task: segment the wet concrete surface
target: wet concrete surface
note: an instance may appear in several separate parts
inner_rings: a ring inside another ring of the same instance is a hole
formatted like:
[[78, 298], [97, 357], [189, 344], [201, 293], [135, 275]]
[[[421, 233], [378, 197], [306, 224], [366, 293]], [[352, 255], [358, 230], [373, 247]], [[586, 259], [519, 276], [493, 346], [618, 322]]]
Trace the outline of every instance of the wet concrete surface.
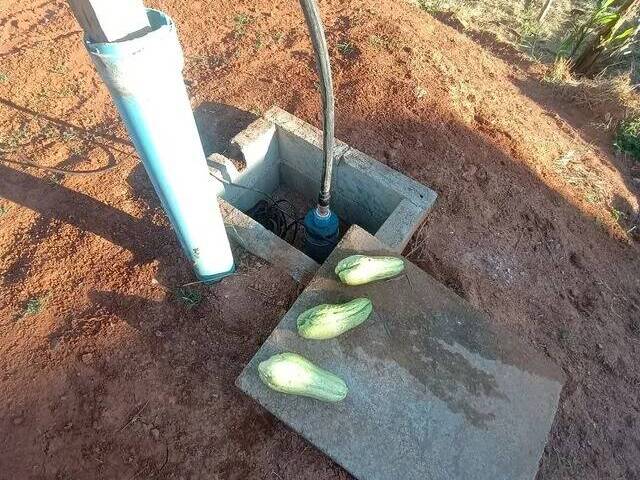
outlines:
[[[338, 261], [354, 253], [388, 254], [379, 241], [359, 227], [352, 227], [237, 380], [237, 385], [277, 417], [306, 438], [360, 480], [405, 479], [453, 479], [504, 480], [533, 479], [556, 411], [564, 377], [560, 369], [530, 346], [520, 342], [513, 333], [493, 324], [481, 313], [419, 268], [407, 262], [405, 273], [393, 280], [357, 287], [345, 287], [337, 281], [334, 270]], [[274, 354], [287, 351], [296, 352], [344, 379], [349, 387], [348, 397], [340, 404], [326, 404], [315, 400], [272, 392], [262, 383], [257, 374], [257, 364]], [[323, 303], [338, 303], [366, 295], [374, 303], [374, 313], [363, 325], [335, 339], [324, 341], [309, 341], [297, 336], [296, 317], [308, 308]]]

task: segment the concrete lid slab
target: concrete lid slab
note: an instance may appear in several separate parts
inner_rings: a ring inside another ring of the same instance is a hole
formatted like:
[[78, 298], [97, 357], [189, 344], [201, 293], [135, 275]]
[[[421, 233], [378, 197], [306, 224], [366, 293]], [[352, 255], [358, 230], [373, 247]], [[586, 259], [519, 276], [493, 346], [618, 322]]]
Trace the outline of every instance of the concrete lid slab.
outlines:
[[[345, 287], [337, 282], [333, 271], [339, 260], [355, 253], [381, 254], [386, 252], [386, 247], [360, 227], [352, 227], [236, 381], [237, 385], [277, 417], [303, 436], [360, 480], [417, 479], [443, 480], [447, 479], [508, 480], [533, 479], [555, 414], [564, 377], [561, 371], [545, 357], [517, 339], [512, 333], [490, 322], [478, 311], [416, 266], [407, 262], [406, 274], [390, 281], [358, 287]], [[349, 394], [342, 403], [332, 404], [270, 391], [259, 379], [256, 365], [274, 354], [287, 351], [296, 352], [344, 379], [349, 387]], [[322, 303], [337, 303], [365, 295], [373, 301], [374, 313], [366, 323], [342, 336], [328, 341], [307, 341], [296, 335], [296, 317], [306, 309]]]

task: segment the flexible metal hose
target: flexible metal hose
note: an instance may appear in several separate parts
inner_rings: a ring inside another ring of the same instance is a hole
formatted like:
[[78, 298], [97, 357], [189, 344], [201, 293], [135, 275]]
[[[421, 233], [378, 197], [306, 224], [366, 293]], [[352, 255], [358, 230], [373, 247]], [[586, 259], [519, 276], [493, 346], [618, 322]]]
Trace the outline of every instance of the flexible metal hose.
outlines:
[[323, 108], [323, 149], [324, 165], [318, 202], [318, 209], [321, 214], [328, 214], [330, 202], [333, 163], [334, 139], [334, 95], [329, 55], [323, 26], [318, 7], [315, 0], [300, 0], [301, 5], [310, 34], [315, 53], [317, 66], [321, 80], [320, 84]]

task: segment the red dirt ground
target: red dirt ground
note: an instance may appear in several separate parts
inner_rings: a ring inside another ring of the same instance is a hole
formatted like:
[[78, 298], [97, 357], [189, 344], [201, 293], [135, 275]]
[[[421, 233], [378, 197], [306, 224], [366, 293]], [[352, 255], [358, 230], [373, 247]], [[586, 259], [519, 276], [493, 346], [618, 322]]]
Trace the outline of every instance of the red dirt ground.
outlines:
[[[93, 176], [52, 175], [36, 169], [0, 162], [0, 479], [170, 478], [175, 479], [349, 479], [348, 475], [233, 387], [234, 379], [295, 298], [299, 287], [275, 268], [238, 251], [241, 274], [213, 286], [195, 286], [203, 301], [189, 310], [174, 292], [193, 278], [112, 105], [81, 44], [81, 34], [64, 0], [0, 1], [0, 137], [3, 159], [79, 170], [117, 166]], [[438, 191], [439, 202], [404, 254], [563, 367], [568, 379], [537, 479], [640, 479], [640, 249], [632, 227], [640, 193], [630, 161], [612, 152], [610, 133], [601, 129], [604, 114], [568, 103], [541, 81], [541, 69], [504, 46], [490, 45], [491, 50], [406, 3], [396, 1], [326, 0], [320, 1], [333, 54], [337, 97], [338, 137]], [[274, 103], [317, 126], [320, 108], [312, 56], [297, 1], [166, 1], [147, 2], [168, 12], [177, 21], [186, 56], [185, 75], [207, 151], [222, 150], [229, 137]], [[618, 224], [611, 215], [611, 206], [624, 213]], [[244, 26], [234, 18], [241, 13], [251, 21]]]

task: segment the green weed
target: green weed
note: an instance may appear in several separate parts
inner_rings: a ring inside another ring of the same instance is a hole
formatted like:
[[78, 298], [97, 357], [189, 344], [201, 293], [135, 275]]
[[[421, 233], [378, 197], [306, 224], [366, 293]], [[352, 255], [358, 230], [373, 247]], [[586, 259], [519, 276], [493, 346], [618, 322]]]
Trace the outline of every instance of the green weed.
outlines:
[[345, 56], [349, 56], [355, 52], [355, 46], [349, 41], [345, 40], [337, 44], [337, 48], [340, 53]]
[[0, 72], [0, 83], [6, 83], [8, 80], [8, 76], [4, 73]]
[[611, 207], [610, 210], [611, 215], [615, 222], [619, 224], [622, 219], [626, 218], [626, 214], [622, 211], [615, 208], [616, 207]]
[[36, 315], [41, 312], [41, 311], [44, 306], [44, 299], [36, 297], [28, 299], [26, 303], [23, 312], [23, 317], [31, 316]]
[[443, 12], [447, 10], [445, 6], [445, 0], [417, 0], [417, 3], [420, 9], [426, 12], [430, 13], [434, 13]]
[[369, 43], [374, 46], [380, 48], [392, 49], [394, 43], [388, 37], [384, 36], [376, 35], [374, 34], [369, 37]]
[[640, 161], [640, 116], [622, 121], [619, 126], [617, 131], [614, 145], [618, 149], [631, 155], [636, 160]]
[[245, 35], [247, 30], [247, 26], [252, 23], [253, 19], [247, 15], [243, 13], [237, 14], [234, 18], [234, 36], [239, 39]]
[[181, 288], [176, 291], [176, 295], [181, 303], [189, 310], [190, 310], [198, 306], [202, 301], [202, 295], [199, 291], [187, 288]]
[[261, 34], [257, 32], [255, 40], [254, 45], [255, 50], [260, 50], [264, 45]]

